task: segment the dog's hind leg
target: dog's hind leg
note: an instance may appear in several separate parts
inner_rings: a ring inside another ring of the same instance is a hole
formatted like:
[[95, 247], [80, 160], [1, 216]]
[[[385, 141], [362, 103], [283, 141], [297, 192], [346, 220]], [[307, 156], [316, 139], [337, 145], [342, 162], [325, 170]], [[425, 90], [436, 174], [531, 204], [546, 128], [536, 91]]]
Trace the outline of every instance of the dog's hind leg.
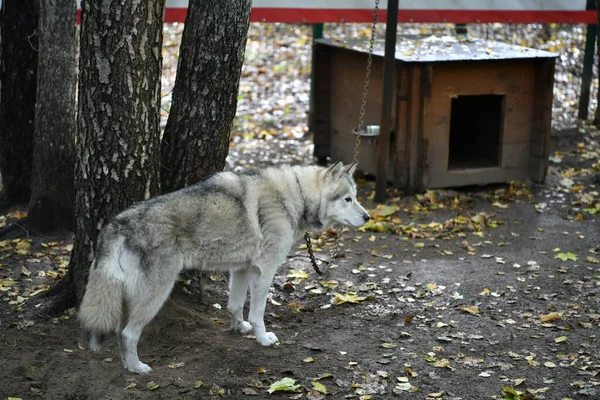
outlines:
[[249, 320], [254, 330], [256, 336], [256, 340], [263, 346], [267, 346], [275, 344], [278, 340], [277, 336], [271, 332], [266, 332], [264, 321], [264, 316], [266, 305], [266, 300], [276, 269], [277, 268], [259, 268], [260, 272], [260, 275], [252, 277], [250, 286], [251, 292], [251, 297], [249, 315]]
[[171, 278], [173, 279], [161, 280], [161, 287], [148, 287], [145, 284], [143, 288], [138, 287], [135, 294], [128, 296], [127, 307], [127, 321], [121, 333], [121, 354], [124, 365], [126, 369], [132, 372], [143, 374], [149, 373], [151, 369], [147, 364], [143, 363], [139, 360], [137, 349], [140, 336], [144, 328], [156, 315], [168, 297], [175, 283], [176, 275]]
[[230, 282], [230, 288], [229, 299], [227, 308], [231, 316], [232, 320], [231, 324], [233, 330], [238, 331], [244, 334], [250, 332], [252, 329], [252, 325], [248, 322], [243, 320], [243, 309], [247, 294], [250, 275], [250, 265], [248, 265], [243, 268], [231, 271]]
[[96, 332], [91, 332], [89, 337], [88, 346], [92, 352], [99, 352], [101, 349], [101, 343], [102, 341], [100, 336], [101, 335]]

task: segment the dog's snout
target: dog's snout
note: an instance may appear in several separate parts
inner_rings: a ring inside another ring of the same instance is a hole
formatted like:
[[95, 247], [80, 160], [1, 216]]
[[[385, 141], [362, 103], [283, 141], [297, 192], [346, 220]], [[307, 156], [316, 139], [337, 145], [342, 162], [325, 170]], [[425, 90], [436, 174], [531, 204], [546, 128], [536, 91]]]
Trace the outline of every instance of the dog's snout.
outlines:
[[364, 221], [367, 222], [371, 219], [370, 215], [365, 213], [363, 216]]

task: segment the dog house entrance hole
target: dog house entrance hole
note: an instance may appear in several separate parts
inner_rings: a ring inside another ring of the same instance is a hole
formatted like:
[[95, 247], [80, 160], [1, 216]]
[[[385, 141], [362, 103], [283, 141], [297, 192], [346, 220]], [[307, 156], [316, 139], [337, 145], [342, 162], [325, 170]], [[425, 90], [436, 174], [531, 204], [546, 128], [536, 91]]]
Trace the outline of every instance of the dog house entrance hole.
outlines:
[[452, 99], [449, 144], [448, 170], [494, 167], [500, 166], [502, 137], [504, 114], [504, 95], [464, 95]]

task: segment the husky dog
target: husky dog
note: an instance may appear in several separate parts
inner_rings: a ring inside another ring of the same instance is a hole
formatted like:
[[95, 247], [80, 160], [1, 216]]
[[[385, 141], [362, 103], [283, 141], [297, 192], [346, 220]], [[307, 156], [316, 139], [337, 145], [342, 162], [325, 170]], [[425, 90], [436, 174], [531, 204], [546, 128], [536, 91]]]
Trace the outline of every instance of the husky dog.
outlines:
[[[127, 370], [142, 374], [150, 372], [152, 368], [138, 360], [137, 347], [142, 330], [153, 319], [168, 297], [180, 272], [191, 268], [214, 271], [231, 271], [228, 308], [232, 318], [232, 329], [245, 334], [253, 330], [259, 343], [267, 347], [279, 341], [274, 333], [266, 331], [263, 320], [268, 292], [277, 269], [283, 264], [295, 241], [307, 230], [325, 230], [335, 222], [358, 227], [371, 218], [356, 199], [356, 186], [352, 177], [357, 163], [344, 167], [340, 161], [327, 168], [312, 166], [292, 166], [272, 167], [245, 174], [223, 172], [195, 185], [141, 202], [123, 211], [104, 227], [100, 233], [84, 297], [79, 312], [79, 318], [90, 339], [89, 348], [99, 351], [99, 338], [103, 333], [116, 332], [123, 364]], [[248, 321], [243, 320], [243, 309], [249, 286], [251, 295]]]

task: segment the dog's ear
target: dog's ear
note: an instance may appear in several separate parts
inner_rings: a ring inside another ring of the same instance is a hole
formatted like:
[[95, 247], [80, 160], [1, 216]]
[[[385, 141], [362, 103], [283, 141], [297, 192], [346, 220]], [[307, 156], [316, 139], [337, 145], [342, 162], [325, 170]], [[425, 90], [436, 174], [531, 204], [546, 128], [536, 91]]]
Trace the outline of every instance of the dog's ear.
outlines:
[[327, 168], [325, 175], [328, 179], [329, 178], [336, 180], [339, 179], [344, 171], [344, 167], [342, 161], [343, 160], [339, 160]]
[[358, 163], [358, 161], [356, 161], [344, 167], [346, 173], [347, 173], [351, 176], [353, 176], [356, 170]]

